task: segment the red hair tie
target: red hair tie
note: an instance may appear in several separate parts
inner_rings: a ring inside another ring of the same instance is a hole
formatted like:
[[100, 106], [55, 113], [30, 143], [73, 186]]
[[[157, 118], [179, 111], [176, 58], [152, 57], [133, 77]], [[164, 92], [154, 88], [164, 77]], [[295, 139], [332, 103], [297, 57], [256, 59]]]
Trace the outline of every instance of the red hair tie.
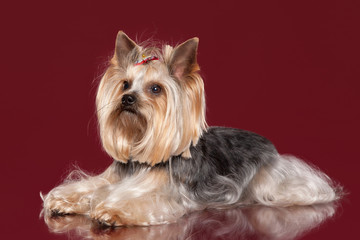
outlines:
[[145, 58], [144, 54], [143, 56], [143, 60], [139, 61], [141, 60], [136, 61], [135, 64], [136, 65], [141, 65], [145, 63], [147, 63], [153, 60], [159, 60], [158, 57], [154, 56], [147, 57]]

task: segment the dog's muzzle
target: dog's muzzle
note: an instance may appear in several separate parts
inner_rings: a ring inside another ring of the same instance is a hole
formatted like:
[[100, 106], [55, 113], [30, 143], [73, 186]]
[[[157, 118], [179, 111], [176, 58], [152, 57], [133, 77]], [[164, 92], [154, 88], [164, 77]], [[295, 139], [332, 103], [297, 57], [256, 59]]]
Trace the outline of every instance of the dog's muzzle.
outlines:
[[136, 97], [133, 95], [126, 94], [122, 97], [122, 101], [121, 102], [123, 106], [129, 106], [133, 105], [136, 101]]

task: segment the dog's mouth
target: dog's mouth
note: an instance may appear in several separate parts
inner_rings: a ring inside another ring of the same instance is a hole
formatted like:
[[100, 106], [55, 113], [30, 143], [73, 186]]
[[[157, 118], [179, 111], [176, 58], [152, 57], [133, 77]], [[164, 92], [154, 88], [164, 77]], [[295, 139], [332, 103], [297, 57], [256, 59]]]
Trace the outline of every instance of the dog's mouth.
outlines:
[[124, 106], [126, 107], [121, 107], [120, 112], [121, 113], [125, 112], [128, 113], [137, 115], [138, 114], [137, 110], [132, 107]]
[[127, 129], [134, 129], [131, 131], [129, 130], [131, 134], [136, 134], [137, 136], [141, 136], [144, 131], [145, 131], [147, 123], [147, 121], [145, 117], [137, 108], [128, 106], [122, 106], [117, 108], [117, 109], [114, 113], [114, 117], [119, 120], [124, 128]]

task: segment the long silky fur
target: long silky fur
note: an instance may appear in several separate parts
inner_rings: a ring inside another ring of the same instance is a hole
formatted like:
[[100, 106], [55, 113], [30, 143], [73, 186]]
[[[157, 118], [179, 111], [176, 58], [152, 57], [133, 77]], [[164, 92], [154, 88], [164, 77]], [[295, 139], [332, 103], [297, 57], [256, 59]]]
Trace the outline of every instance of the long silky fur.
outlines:
[[[153, 225], [173, 222], [183, 215], [188, 212], [210, 208], [220, 209], [253, 204], [259, 204], [270, 206], [308, 205], [317, 203], [326, 203], [339, 199], [341, 191], [325, 174], [295, 157], [279, 155], [270, 141], [256, 134], [242, 130], [218, 127], [210, 127], [199, 140], [198, 144], [190, 148], [192, 157], [190, 159], [179, 156], [174, 156], [168, 161], [151, 166], [147, 164], [134, 161], [123, 163], [115, 161], [105, 173], [97, 177], [81, 174], [75, 180], [67, 180], [65, 184], [54, 189], [44, 198], [44, 207], [51, 209], [61, 209], [61, 212], [73, 212], [87, 214], [94, 218], [110, 223], [114, 221], [119, 225]], [[65, 209], [56, 205], [48, 205], [48, 198], [57, 198], [59, 205], [69, 201], [64, 195], [64, 189], [73, 196], [77, 194], [82, 195], [77, 202], [65, 205]], [[121, 220], [112, 218], [111, 213], [120, 216]]]
[[[100, 83], [96, 99], [100, 133], [104, 149], [115, 159], [126, 163], [130, 156], [140, 162], [146, 162], [153, 165], [162, 161], [167, 161], [171, 156], [180, 154], [186, 157], [190, 157], [189, 151], [191, 144], [196, 145], [199, 138], [207, 126], [205, 120], [205, 102], [203, 81], [198, 73], [198, 66], [195, 67], [192, 73], [186, 76], [186, 81], [175, 80], [169, 75], [169, 71], [166, 65], [170, 64], [174, 51], [173, 47], [167, 45], [161, 50], [154, 48], [146, 48], [138, 46], [130, 52], [128, 57], [122, 60], [123, 65], [119, 66], [119, 60], [115, 57], [111, 60], [110, 65]], [[143, 105], [139, 107], [139, 115], [126, 121], [119, 119], [118, 109], [123, 92], [121, 88], [124, 81], [129, 81], [130, 78], [134, 88]], [[145, 94], [143, 86], [154, 79], [163, 86], [164, 98], [152, 99]], [[140, 68], [134, 65], [134, 60], [143, 54], [149, 56], [154, 55], [159, 56], [160, 61], [151, 62]]]
[[[209, 208], [219, 209], [252, 204], [271, 206], [307, 205], [319, 203], [326, 203], [342, 198], [342, 188], [332, 181], [326, 174], [295, 157], [280, 155], [270, 141], [263, 137], [247, 131], [221, 127], [207, 127], [205, 119], [205, 105], [204, 86], [196, 59], [198, 38], [191, 39], [174, 48], [167, 45], [161, 49], [138, 46], [121, 31], [117, 39], [115, 54], [99, 85], [96, 101], [100, 135], [104, 149], [114, 159], [114, 163], [103, 173], [97, 176], [92, 176], [76, 170], [76, 179], [73, 174], [62, 184], [43, 197], [44, 215], [74, 213], [87, 215], [107, 225], [153, 225], [174, 222], [186, 213]], [[137, 100], [131, 111], [124, 111], [122, 101], [123, 94], [132, 94]], [[140, 59], [142, 55], [156, 55], [160, 59], [138, 66], [133, 64], [135, 60]], [[155, 95], [148, 91], [151, 84], [161, 85], [162, 93]], [[130, 84], [128, 89], [123, 88], [125, 80]]]

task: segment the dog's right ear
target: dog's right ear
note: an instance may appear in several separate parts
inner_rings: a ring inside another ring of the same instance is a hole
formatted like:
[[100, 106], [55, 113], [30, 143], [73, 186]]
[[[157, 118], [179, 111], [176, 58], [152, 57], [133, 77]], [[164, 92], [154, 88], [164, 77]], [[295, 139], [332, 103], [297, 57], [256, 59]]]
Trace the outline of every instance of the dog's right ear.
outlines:
[[196, 37], [186, 41], [175, 48], [173, 52], [172, 57], [170, 61], [170, 71], [176, 78], [181, 79], [189, 74], [190, 74], [199, 70], [199, 67], [197, 63], [197, 50], [199, 41], [200, 40]]
[[120, 65], [123, 65], [126, 61], [124, 60], [129, 59], [129, 54], [133, 52], [138, 50], [138, 48], [137, 44], [126, 35], [123, 31], [119, 31], [117, 35], [115, 46], [115, 51], [114, 56]]

